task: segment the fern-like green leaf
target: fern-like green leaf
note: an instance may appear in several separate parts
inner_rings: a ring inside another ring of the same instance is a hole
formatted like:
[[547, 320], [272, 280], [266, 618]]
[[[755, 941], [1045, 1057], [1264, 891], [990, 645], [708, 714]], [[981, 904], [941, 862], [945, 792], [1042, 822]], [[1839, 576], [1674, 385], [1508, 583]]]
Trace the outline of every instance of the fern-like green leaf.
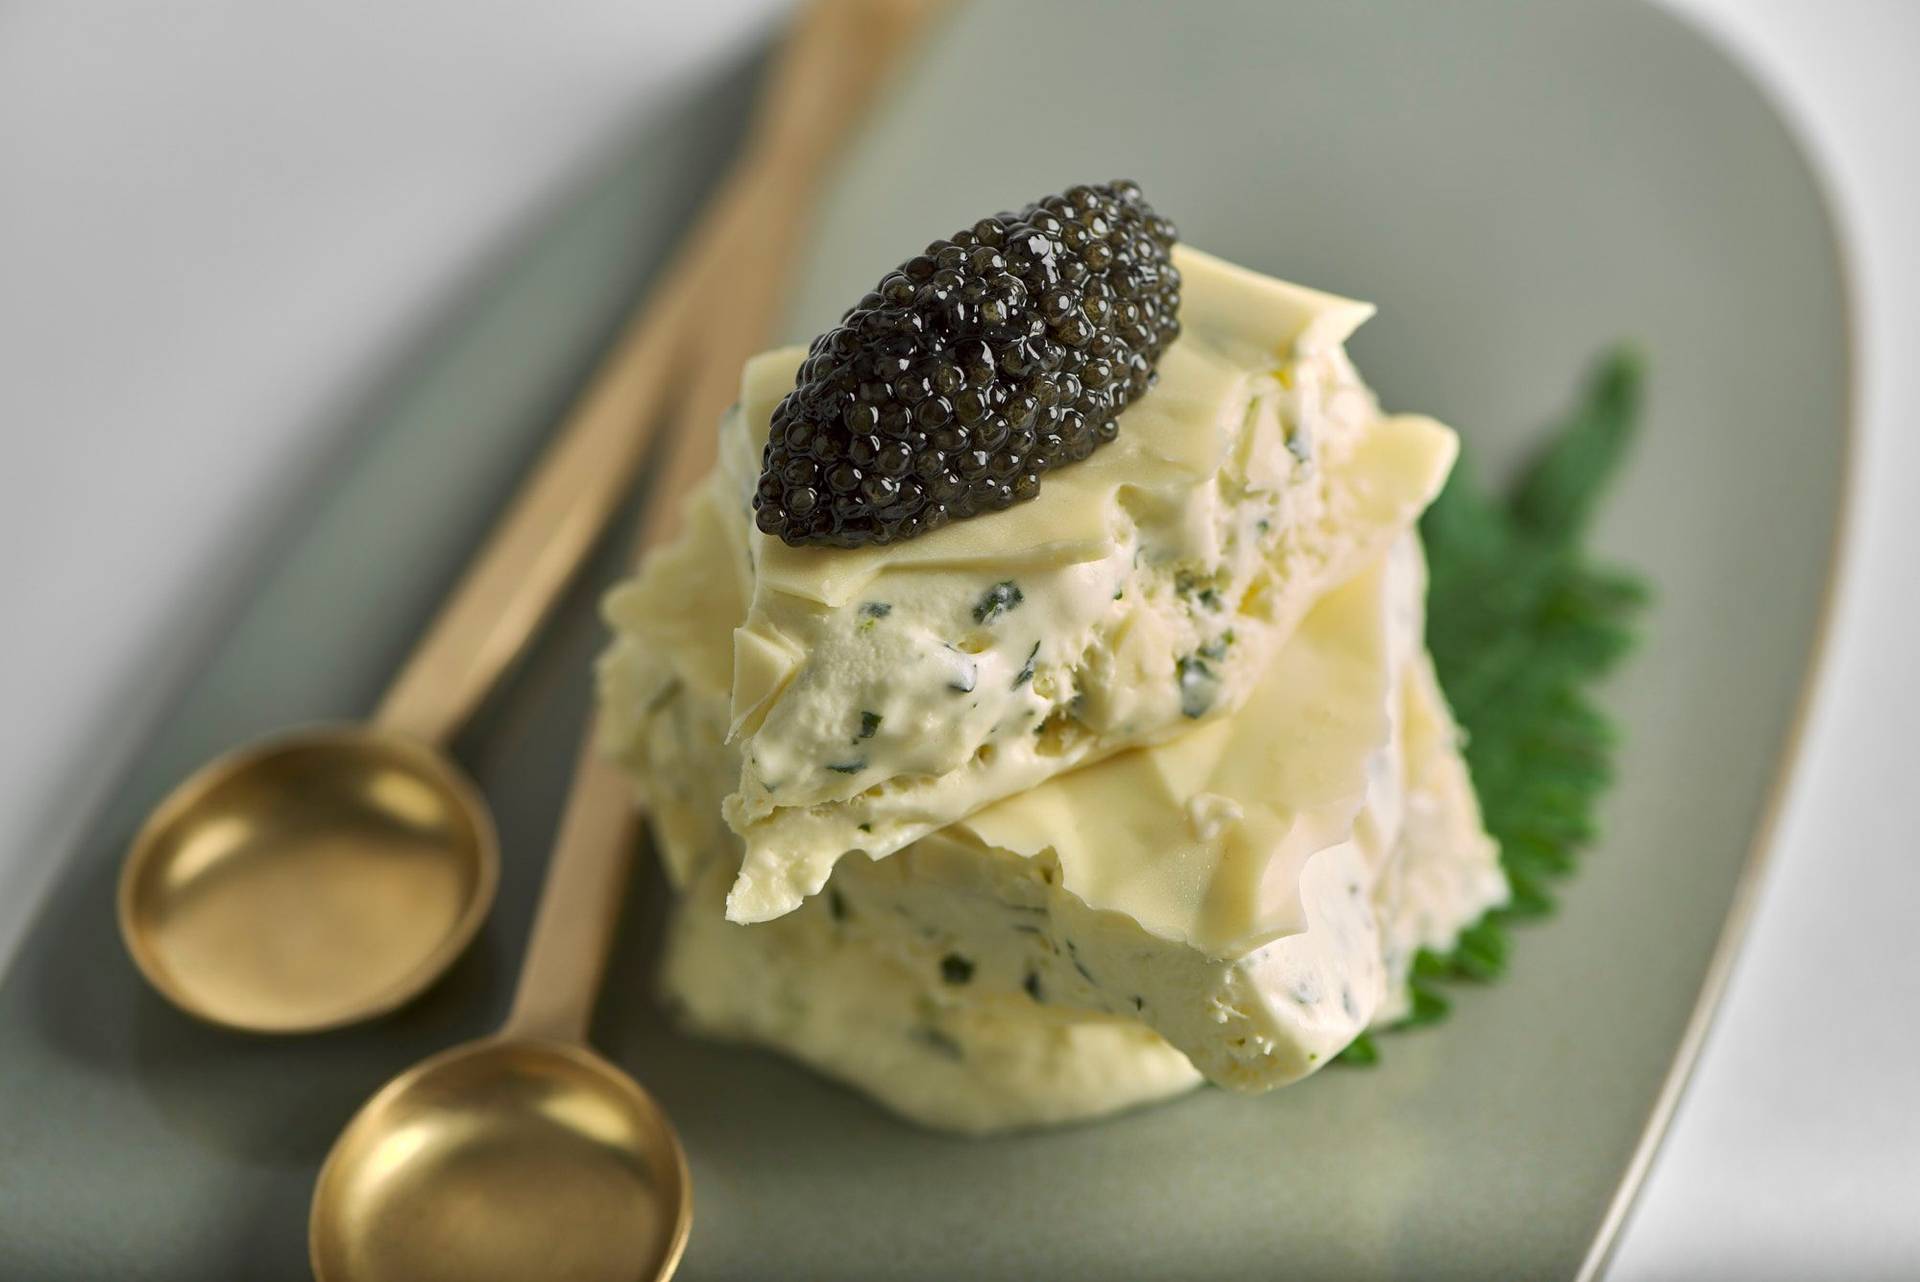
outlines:
[[[1451, 980], [1493, 980], [1504, 971], [1512, 946], [1510, 924], [1553, 910], [1553, 882], [1574, 872], [1580, 852], [1596, 838], [1596, 804], [1610, 782], [1618, 736], [1612, 723], [1591, 698], [1591, 688], [1630, 650], [1648, 589], [1636, 575], [1592, 563], [1583, 542], [1597, 505], [1631, 445], [1640, 414], [1643, 380], [1639, 358], [1624, 349], [1603, 358], [1575, 405], [1503, 499], [1483, 487], [1464, 458], [1421, 524], [1431, 573], [1428, 637], [1440, 681], [1467, 736], [1465, 753], [1488, 830], [1498, 840], [1513, 899], [1464, 932], [1451, 953], [1420, 955], [1413, 971], [1411, 1025], [1436, 1022], [1448, 1008], [1438, 986]], [[1373, 1063], [1380, 1055], [1378, 1040], [1365, 1038], [1340, 1059], [1348, 1063]]]

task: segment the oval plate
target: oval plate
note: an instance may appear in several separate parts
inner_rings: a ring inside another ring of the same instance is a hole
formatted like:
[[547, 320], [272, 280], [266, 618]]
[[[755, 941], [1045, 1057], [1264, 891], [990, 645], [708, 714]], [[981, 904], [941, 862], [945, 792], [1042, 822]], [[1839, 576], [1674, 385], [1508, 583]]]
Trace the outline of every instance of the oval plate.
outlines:
[[[957, 15], [886, 116], [855, 151], [830, 201], [791, 332], [810, 333], [931, 236], [1072, 182], [1133, 175], [1194, 244], [1282, 276], [1381, 303], [1353, 351], [1389, 406], [1436, 413], [1464, 431], [1477, 466], [1498, 474], [1561, 405], [1602, 346], [1631, 338], [1651, 357], [1651, 417], [1597, 535], [1604, 554], [1648, 573], [1659, 595], [1644, 647], [1605, 696], [1627, 732], [1605, 836], [1551, 920], [1519, 932], [1509, 978], [1460, 995], [1445, 1025], [1387, 1039], [1378, 1069], [1336, 1070], [1261, 1100], [1211, 1092], [1096, 1126], [983, 1143], [922, 1134], [781, 1059], [673, 1035], [650, 1002], [653, 905], [630, 921], [596, 1035], [656, 1092], [685, 1136], [700, 1206], [686, 1277], [1572, 1277], [1597, 1268], [1710, 1005], [1792, 729], [1820, 619], [1842, 493], [1849, 371], [1842, 276], [1830, 221], [1803, 158], [1748, 80], [1688, 28], [1639, 3], [1193, 3], [979, 0]], [[498, 1014], [573, 753], [597, 631], [587, 591], [465, 743], [467, 759], [497, 807], [505, 860], [500, 907], [480, 949], [428, 1000], [377, 1026], [302, 1043], [258, 1043], [191, 1026], [146, 993], [112, 941], [112, 867], [127, 830], [184, 767], [265, 727], [362, 707], [464, 553], [659, 235], [662, 175], [685, 185], [726, 132], [710, 108], [707, 132], [661, 138], [568, 215], [474, 309], [387, 412], [83, 847], [0, 990], [0, 1128], [12, 1172], [0, 1202], [0, 1276], [293, 1276], [303, 1268], [305, 1203], [318, 1157], [361, 1097], [407, 1062], [482, 1029]]]

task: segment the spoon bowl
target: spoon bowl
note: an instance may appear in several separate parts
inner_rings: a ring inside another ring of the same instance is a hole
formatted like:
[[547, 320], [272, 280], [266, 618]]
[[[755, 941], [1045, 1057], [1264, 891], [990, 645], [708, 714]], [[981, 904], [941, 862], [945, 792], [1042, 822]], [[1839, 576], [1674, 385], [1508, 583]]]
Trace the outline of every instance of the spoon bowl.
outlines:
[[541, 1040], [492, 1038], [463, 1045], [429, 1059], [390, 1083], [361, 1109], [337, 1142], [318, 1179], [310, 1219], [311, 1263], [318, 1282], [519, 1282], [542, 1277], [594, 1282], [636, 1282], [668, 1276], [679, 1262], [691, 1224], [690, 1180], [678, 1138], [656, 1103], [631, 1078], [583, 1046]]
[[471, 940], [491, 905], [498, 882], [498, 847], [488, 809], [465, 775], [439, 752], [400, 733], [345, 724], [304, 731], [250, 745], [211, 763], [182, 784], [142, 827], [122, 871], [118, 900], [120, 926], [136, 964], [156, 989], [186, 1011], [218, 1025], [260, 1032], [295, 1033], [334, 1028], [396, 1008], [427, 987]]

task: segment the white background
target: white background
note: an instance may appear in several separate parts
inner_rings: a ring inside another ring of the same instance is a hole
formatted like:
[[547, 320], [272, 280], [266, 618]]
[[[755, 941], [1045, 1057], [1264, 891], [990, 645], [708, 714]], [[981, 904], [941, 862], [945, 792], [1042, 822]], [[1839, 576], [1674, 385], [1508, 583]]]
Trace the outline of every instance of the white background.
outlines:
[[[775, 22], [782, 0], [550, 0], [537, 6], [359, 0], [14, 0], [0, 8], [0, 958], [4, 958], [62, 849], [252, 576], [254, 545], [434, 310], [637, 120]], [[1920, 867], [1910, 794], [1920, 785], [1920, 685], [1911, 656], [1920, 644], [1920, 150], [1920, 4], [1910, 0], [1667, 0], [1719, 35], [1767, 84], [1832, 183], [1856, 272], [1862, 430], [1838, 630], [1759, 916], [1707, 1054], [1611, 1272], [1620, 1280], [1920, 1277]]]

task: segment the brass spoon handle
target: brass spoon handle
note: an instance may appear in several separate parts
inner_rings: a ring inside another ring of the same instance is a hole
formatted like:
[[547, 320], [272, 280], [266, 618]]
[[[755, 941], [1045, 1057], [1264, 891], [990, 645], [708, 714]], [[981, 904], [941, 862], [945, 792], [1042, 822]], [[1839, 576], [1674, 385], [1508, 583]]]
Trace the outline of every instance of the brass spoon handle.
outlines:
[[[466, 721], [539, 627], [631, 486], [668, 400], [674, 375], [690, 337], [718, 320], [749, 341], [740, 361], [762, 340], [765, 323], [738, 325], [724, 316], [700, 316], [704, 299], [733, 312], [726, 293], [714, 293], [714, 278], [736, 253], [766, 262], [765, 244], [793, 245], [788, 227], [796, 211], [809, 207], [811, 190], [837, 142], [865, 106], [883, 68], [916, 31], [936, 0], [817, 0], [800, 15], [760, 100], [748, 144], [649, 302], [627, 328], [494, 531], [393, 682], [376, 713], [376, 723], [429, 742], [441, 742]], [[770, 297], [777, 297], [773, 283], [760, 284]]]
[[[758, 108], [746, 158], [721, 195], [713, 240], [728, 250], [703, 261], [694, 282], [714, 310], [694, 317], [700, 343], [676, 428], [662, 444], [668, 455], [655, 467], [654, 492], [643, 516], [638, 550], [643, 553], [676, 527], [685, 495], [712, 459], [714, 421], [736, 393], [741, 364], [761, 345], [777, 311], [793, 254], [801, 241], [811, 188], [841, 135], [851, 127], [897, 60], [943, 0], [816, 0], [800, 15]], [[583, 1041], [606, 960], [639, 823], [630, 785], [599, 753], [590, 723], [564, 812], [515, 1000], [502, 1036]]]
[[664, 407], [681, 330], [694, 300], [691, 286], [711, 236], [698, 234], [682, 248], [664, 283], [624, 332], [488, 539], [395, 678], [375, 714], [375, 723], [431, 743], [441, 743], [468, 719], [537, 630], [630, 487]]
[[501, 1036], [582, 1043], [612, 940], [639, 823], [630, 783], [598, 752], [591, 723], [579, 757], [512, 1007]]
[[[730, 238], [731, 251], [707, 280], [706, 296], [720, 301], [725, 316], [702, 335], [700, 349], [681, 371], [686, 380], [677, 429], [664, 440], [652, 465], [643, 546], [675, 530], [684, 501], [712, 464], [717, 440], [714, 428], [739, 391], [741, 369], [771, 333], [789, 283], [791, 265], [802, 255], [816, 202], [809, 198], [816, 175], [827, 166], [842, 136], [863, 116], [871, 100], [951, 0], [814, 0], [797, 17], [757, 117], [751, 149], [762, 161], [737, 175], [742, 182], [756, 185], [783, 214]], [[743, 201], [735, 216], [753, 207]]]

